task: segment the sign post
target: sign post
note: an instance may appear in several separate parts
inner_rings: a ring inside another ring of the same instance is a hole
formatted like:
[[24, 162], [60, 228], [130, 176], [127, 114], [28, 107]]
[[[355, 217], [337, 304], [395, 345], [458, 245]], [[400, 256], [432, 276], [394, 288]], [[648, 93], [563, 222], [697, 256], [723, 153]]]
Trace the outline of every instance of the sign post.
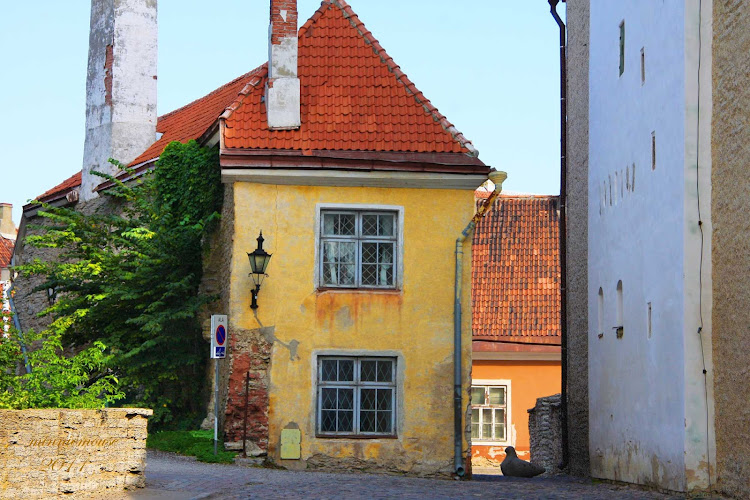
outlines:
[[219, 402], [219, 364], [218, 360], [226, 358], [227, 322], [227, 315], [211, 315], [211, 349], [210, 356], [214, 361], [215, 380], [214, 395], [215, 408], [214, 423], [214, 455], [217, 455], [218, 443], [218, 424]]

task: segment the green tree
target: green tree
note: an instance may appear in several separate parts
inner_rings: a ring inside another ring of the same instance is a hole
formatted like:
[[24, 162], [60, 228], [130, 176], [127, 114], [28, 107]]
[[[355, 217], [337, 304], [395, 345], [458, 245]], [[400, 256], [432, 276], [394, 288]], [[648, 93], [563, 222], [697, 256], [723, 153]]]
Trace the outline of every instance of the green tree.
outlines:
[[44, 314], [53, 315], [64, 341], [80, 346], [99, 341], [109, 346], [110, 364], [126, 393], [125, 404], [149, 406], [155, 410], [151, 422], [164, 427], [173, 427], [200, 416], [202, 411], [206, 345], [201, 333], [198, 314], [202, 306], [216, 298], [198, 294], [202, 273], [202, 245], [218, 218], [222, 196], [217, 149], [204, 148], [192, 141], [186, 144], [172, 142], [162, 153], [155, 169], [135, 180], [124, 183], [109, 176], [103, 176], [114, 185], [103, 193], [111, 199], [111, 209], [94, 213], [68, 208], [45, 207], [39, 214], [47, 219], [47, 224], [35, 226], [39, 234], [27, 238], [25, 243], [38, 247], [59, 249], [59, 258], [46, 261], [36, 260], [19, 268], [22, 273], [42, 275], [45, 279], [37, 290], [55, 289], [58, 299]]

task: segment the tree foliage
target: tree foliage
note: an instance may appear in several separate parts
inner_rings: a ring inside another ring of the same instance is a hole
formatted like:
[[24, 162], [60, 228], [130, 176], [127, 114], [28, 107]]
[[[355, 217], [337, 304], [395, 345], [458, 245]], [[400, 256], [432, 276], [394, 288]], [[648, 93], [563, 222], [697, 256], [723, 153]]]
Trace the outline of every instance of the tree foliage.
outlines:
[[186, 144], [172, 142], [162, 153], [155, 169], [134, 181], [124, 183], [112, 177], [101, 175], [114, 184], [105, 193], [115, 208], [91, 213], [84, 209], [45, 207], [40, 213], [49, 223], [35, 227], [39, 233], [27, 238], [25, 243], [38, 247], [59, 249], [59, 258], [46, 261], [36, 260], [20, 268], [20, 272], [44, 276], [44, 281], [37, 290], [55, 289], [57, 300], [45, 313], [57, 319], [63, 340], [79, 346], [102, 341], [111, 356], [109, 362], [126, 394], [125, 403], [152, 407], [155, 413], [152, 421], [164, 425], [200, 415], [206, 351], [198, 320], [200, 308], [215, 298], [199, 295], [198, 290], [202, 275], [202, 244], [219, 216], [222, 190], [216, 149], [204, 148], [192, 141]]

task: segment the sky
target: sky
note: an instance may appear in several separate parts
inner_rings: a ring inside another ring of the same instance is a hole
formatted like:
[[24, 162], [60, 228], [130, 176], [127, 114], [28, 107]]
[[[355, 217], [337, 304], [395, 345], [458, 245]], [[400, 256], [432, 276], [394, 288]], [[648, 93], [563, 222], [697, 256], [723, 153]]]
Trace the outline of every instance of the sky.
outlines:
[[[399, 66], [434, 105], [476, 146], [484, 163], [509, 174], [503, 190], [528, 193], [559, 194], [559, 33], [546, 0], [475, 0], [466, 3], [453, 0], [403, 0], [396, 2], [377, 0], [347, 0], [352, 8]], [[13, 203], [13, 220], [19, 225], [22, 206], [81, 169], [85, 122], [85, 93], [90, 7], [89, 0], [19, 2], [0, 0], [0, 44], [3, 54], [0, 81], [0, 202]], [[158, 111], [160, 116], [196, 99], [266, 61], [269, 0], [159, 0]], [[320, 6], [320, 0], [297, 0], [301, 26]]]

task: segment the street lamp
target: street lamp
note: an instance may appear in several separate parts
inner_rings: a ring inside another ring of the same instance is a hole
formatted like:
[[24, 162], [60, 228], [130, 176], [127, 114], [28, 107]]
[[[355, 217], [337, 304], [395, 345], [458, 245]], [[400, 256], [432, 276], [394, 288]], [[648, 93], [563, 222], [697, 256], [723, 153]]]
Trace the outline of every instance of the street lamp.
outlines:
[[271, 254], [268, 253], [262, 248], [264, 239], [261, 230], [259, 237], [257, 238], [258, 246], [253, 252], [247, 254], [250, 262], [251, 270], [250, 277], [251, 275], [255, 287], [252, 291], [252, 302], [250, 307], [253, 309], [258, 309], [257, 299], [257, 295], [264, 279], [267, 267], [271, 258]]

